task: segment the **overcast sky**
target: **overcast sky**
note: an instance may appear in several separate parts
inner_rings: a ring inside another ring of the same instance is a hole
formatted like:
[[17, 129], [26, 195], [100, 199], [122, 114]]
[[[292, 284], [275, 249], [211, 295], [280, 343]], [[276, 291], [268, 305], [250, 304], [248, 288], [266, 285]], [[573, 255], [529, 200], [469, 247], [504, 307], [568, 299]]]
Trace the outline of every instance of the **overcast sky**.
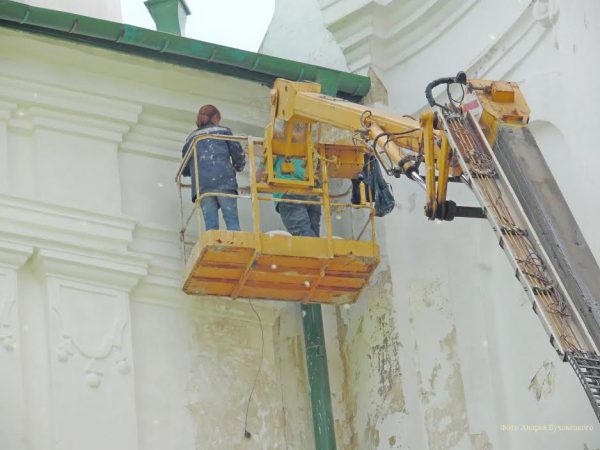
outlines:
[[[258, 50], [272, 17], [274, 8], [274, 0], [186, 0], [186, 3], [191, 11], [191, 15], [187, 17], [185, 36], [196, 39], [233, 47], [254, 52]], [[147, 9], [142, 0], [121, 0], [122, 8], [122, 22], [146, 28], [155, 29], [154, 23]]]

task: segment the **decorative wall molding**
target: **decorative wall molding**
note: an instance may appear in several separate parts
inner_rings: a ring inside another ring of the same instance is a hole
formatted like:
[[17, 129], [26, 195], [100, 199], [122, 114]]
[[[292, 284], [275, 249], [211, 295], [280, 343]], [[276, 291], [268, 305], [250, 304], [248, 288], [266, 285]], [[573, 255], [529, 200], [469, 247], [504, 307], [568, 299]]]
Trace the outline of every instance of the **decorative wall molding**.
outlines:
[[13, 351], [16, 347], [16, 342], [15, 329], [17, 328], [16, 307], [15, 271], [11, 269], [5, 269], [0, 266], [0, 347], [7, 351]]
[[0, 120], [3, 121], [7, 121], [11, 118], [12, 114], [12, 112], [16, 110], [18, 105], [16, 103], [12, 102], [0, 101]]
[[350, 70], [354, 72], [365, 73], [370, 65], [385, 71], [403, 62], [439, 38], [474, 6], [478, 0], [451, 0], [369, 1], [364, 0], [348, 1], [321, 1], [322, 12], [326, 26], [332, 33], [345, 54]]
[[[457, 22], [467, 15], [479, 4], [478, 0], [461, 1], [455, 0], [447, 1], [437, 0], [413, 1], [321, 0], [321, 7], [326, 26], [332, 32], [345, 55], [351, 71], [364, 73], [371, 66], [383, 71], [391, 70], [443, 37], [446, 31], [459, 26]], [[482, 32], [480, 37], [482, 44], [489, 43], [470, 65], [470, 72], [480, 77], [502, 60], [510, 60], [512, 66], [518, 65], [521, 58], [537, 44], [546, 30], [552, 27], [558, 19], [559, 13], [558, 2], [554, 0], [535, 0], [530, 2], [522, 2], [523, 6], [520, 12], [505, 30], [488, 35]], [[508, 52], [516, 52], [517, 57], [505, 57]]]
[[558, 19], [559, 11], [557, 0], [537, 0], [532, 4], [533, 11], [532, 11], [534, 19], [546, 28], [550, 28], [552, 26], [556, 23]]
[[191, 298], [181, 291], [183, 269], [184, 265], [178, 232], [161, 226], [145, 224], [138, 224], [134, 231], [130, 249], [143, 253], [149, 256], [148, 274], [136, 289], [132, 295], [137, 298], [151, 298], [155, 300], [160, 299], [166, 301], [165, 305], [174, 306]]
[[34, 251], [33, 247], [26, 245], [22, 245], [17, 243], [4, 240], [0, 240], [0, 267], [4, 267], [16, 270], [19, 268], [30, 258]]
[[13, 449], [19, 449], [23, 448], [25, 438], [29, 443], [33, 443], [26, 434], [27, 426], [26, 403], [25, 399], [27, 395], [24, 379], [24, 369], [27, 365], [26, 354], [26, 347], [23, 340], [24, 335], [27, 331], [26, 323], [23, 319], [18, 279], [20, 269], [33, 253], [33, 248], [1, 240], [0, 245], [0, 414], [0, 448]]
[[97, 255], [76, 253], [42, 248], [37, 251], [32, 260], [35, 271], [45, 277], [50, 276], [73, 280], [83, 280], [95, 285], [121, 289], [128, 292], [147, 274], [148, 257], [130, 252], [126, 254]]
[[[79, 91], [70, 86], [58, 86], [33, 80], [31, 72], [24, 76], [19, 67], [7, 61], [0, 70], [0, 101], [4, 99], [3, 103], [12, 106], [8, 112], [9, 127], [29, 134], [37, 128], [53, 130], [107, 141], [120, 143], [131, 124], [136, 123], [142, 110], [141, 105], [99, 95], [95, 93]], [[0, 119], [8, 113], [0, 103]]]
[[7, 351], [11, 351], [15, 350], [18, 344], [18, 327], [17, 300], [18, 296], [17, 279], [17, 271], [29, 258], [33, 253], [34, 248], [0, 240], [0, 347]]
[[131, 241], [136, 222], [133, 218], [105, 214], [52, 204], [33, 199], [14, 196], [0, 193], [0, 240], [3, 235], [6, 241], [25, 243], [26, 245], [74, 248], [84, 248], [108, 252], [116, 251], [124, 252]]
[[33, 129], [40, 128], [62, 132], [68, 134], [80, 135], [90, 138], [112, 142], [119, 143], [123, 140], [123, 136], [129, 129], [128, 125], [82, 115], [72, 112], [67, 113], [49, 109], [36, 107], [22, 109], [24, 116], [23, 118], [27, 118], [31, 121]]
[[[73, 42], [60, 41], [49, 37], [28, 34], [7, 29], [0, 29], [0, 35], [5, 47], [0, 59], [0, 100], [4, 99], [28, 106], [44, 107], [126, 124], [146, 123], [140, 115], [159, 117], [168, 121], [179, 122], [177, 126], [184, 134], [192, 131], [196, 113], [203, 102], [217, 104], [224, 114], [224, 122], [245, 128], [261, 129], [269, 113], [268, 86], [261, 86], [254, 82], [230, 77], [224, 83], [222, 74], [205, 72], [136, 56], [98, 48], [91, 50], [89, 46]], [[59, 77], [56, 70], [57, 65], [62, 67]], [[147, 123], [152, 126], [157, 124], [150, 118]], [[248, 103], [253, 105], [252, 110], [247, 110]]]
[[7, 146], [8, 140], [7, 123], [14, 109], [15, 109], [17, 105], [13, 103], [0, 101], [0, 191], [6, 191], [8, 187], [8, 155]]
[[121, 152], [132, 153], [148, 157], [162, 159], [177, 163], [181, 161], [181, 149], [189, 132], [192, 130], [190, 126], [188, 132], [174, 132], [173, 130], [156, 128], [138, 124], [134, 126], [126, 136], [119, 148]]
[[126, 292], [92, 286], [83, 283], [50, 278], [48, 285], [50, 307], [55, 316], [56, 322], [55, 351], [56, 359], [61, 363], [68, 365], [76, 354], [85, 361], [82, 370], [87, 385], [91, 388], [98, 388], [106, 371], [111, 370], [122, 375], [131, 374], [131, 354], [125, 349], [124, 336], [125, 330], [129, 325], [129, 317], [128, 298]]
[[[20, 265], [34, 253], [34, 247], [39, 248], [33, 259], [33, 267], [44, 277], [51, 275], [69, 279], [84, 280], [104, 286], [120, 287], [125, 290], [135, 289], [133, 296], [136, 301], [159, 302], [162, 306], [191, 308], [200, 311], [210, 310], [219, 315], [254, 321], [255, 317], [245, 300], [234, 302], [211, 298], [207, 299], [187, 295], [181, 292], [183, 263], [181, 259], [178, 232], [163, 227], [138, 224], [130, 218], [89, 212], [7, 195], [0, 194], [0, 214], [3, 218], [0, 224], [0, 245], [0, 265], [4, 261]], [[279, 309], [276, 303], [255, 302], [263, 318], [276, 317]]]
[[[495, 41], [474, 58], [467, 68], [468, 77], [484, 79], [488, 78], [503, 79], [513, 69], [521, 64], [523, 60], [544, 38], [549, 30], [536, 17], [534, 12], [536, 4], [543, 3], [538, 1], [523, 10], [513, 23], [497, 37]], [[557, 10], [552, 17], [556, 18]]]
[[[184, 117], [169, 118], [169, 111], [160, 111], [162, 115], [158, 114], [157, 108], [150, 108], [150, 112], [146, 110], [140, 115], [139, 122], [131, 126], [129, 132], [125, 135], [122, 143], [119, 148], [120, 152], [137, 154], [148, 157], [162, 159], [177, 163], [181, 162], [181, 150], [188, 135], [194, 128], [195, 110]], [[223, 111], [235, 111], [235, 115], [224, 117], [224, 124], [230, 126], [235, 134], [244, 134], [262, 136], [264, 132], [264, 122], [260, 120], [260, 116], [244, 117], [243, 121], [236, 112], [239, 106], [230, 101], [223, 101], [217, 105]], [[265, 93], [264, 105], [267, 104]], [[200, 103], [197, 108], [201, 107]]]
[[17, 67], [11, 68], [12, 65], [4, 64], [0, 72], [0, 97], [27, 107], [31, 107], [61, 111], [69, 111], [80, 117], [89, 117], [113, 122], [136, 123], [142, 110], [141, 105], [114, 98], [109, 98], [90, 92], [83, 92], [66, 85], [62, 86], [52, 85], [33, 80], [29, 77], [24, 77]]

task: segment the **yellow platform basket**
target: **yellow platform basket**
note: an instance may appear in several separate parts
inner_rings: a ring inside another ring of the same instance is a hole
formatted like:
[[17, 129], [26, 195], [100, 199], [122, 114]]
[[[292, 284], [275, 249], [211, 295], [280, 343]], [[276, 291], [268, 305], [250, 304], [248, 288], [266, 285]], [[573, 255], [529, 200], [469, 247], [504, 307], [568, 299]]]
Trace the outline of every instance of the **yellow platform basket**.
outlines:
[[194, 247], [188, 259], [183, 290], [188, 294], [224, 296], [234, 298], [257, 298], [274, 300], [342, 304], [355, 302], [379, 262], [379, 248], [371, 242], [337, 239], [331, 240], [333, 257], [329, 257], [328, 240], [324, 238], [301, 237], [261, 234], [257, 237], [255, 233], [212, 230], [204, 233]]
[[[355, 302], [380, 262], [379, 248], [375, 241], [374, 211], [371, 205], [357, 205], [330, 202], [328, 191], [327, 164], [321, 164], [322, 186], [312, 188], [304, 186], [277, 186], [256, 182], [255, 145], [260, 145], [260, 139], [231, 136], [207, 136], [197, 138], [246, 141], [248, 146], [250, 177], [251, 183], [249, 195], [205, 193], [197, 197], [193, 210], [185, 221], [183, 215], [181, 234], [185, 264], [183, 290], [187, 294], [236, 298], [255, 298], [280, 301], [295, 301], [309, 303], [343, 304]], [[263, 195], [280, 191], [318, 195], [322, 200], [317, 202], [294, 199], [277, 199], [281, 202], [318, 204], [322, 206], [326, 231], [326, 237], [308, 237], [261, 233], [258, 201], [274, 201], [272, 197]], [[200, 232], [190, 251], [186, 251], [186, 230], [193, 216], [201, 223], [200, 202], [208, 196], [221, 196], [251, 199], [253, 215], [253, 231], [234, 231], [212, 230]], [[340, 239], [332, 236], [331, 207], [369, 210], [369, 217], [358, 237], [360, 239], [369, 223], [371, 227], [370, 240]], [[186, 186], [181, 182], [181, 172], [192, 156], [196, 161], [194, 144], [184, 159], [177, 176], [179, 188]], [[319, 149], [320, 160], [326, 162], [326, 148], [322, 145]], [[198, 180], [198, 170], [195, 166], [196, 176]]]

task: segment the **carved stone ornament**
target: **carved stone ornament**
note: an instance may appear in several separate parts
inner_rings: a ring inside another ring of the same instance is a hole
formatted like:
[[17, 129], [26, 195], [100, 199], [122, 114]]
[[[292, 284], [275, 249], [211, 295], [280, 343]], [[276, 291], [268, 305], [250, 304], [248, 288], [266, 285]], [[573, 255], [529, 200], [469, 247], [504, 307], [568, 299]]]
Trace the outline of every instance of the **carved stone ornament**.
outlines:
[[68, 363], [75, 354], [79, 355], [87, 360], [84, 372], [86, 381], [89, 387], [96, 388], [100, 385], [109, 360], [114, 361], [116, 371], [123, 375], [131, 373], [131, 365], [123, 347], [124, 335], [128, 322], [127, 299], [119, 293], [107, 293], [103, 291], [95, 291], [70, 285], [61, 284], [57, 288], [53, 309], [58, 319], [60, 341], [56, 349], [56, 359], [62, 363]]

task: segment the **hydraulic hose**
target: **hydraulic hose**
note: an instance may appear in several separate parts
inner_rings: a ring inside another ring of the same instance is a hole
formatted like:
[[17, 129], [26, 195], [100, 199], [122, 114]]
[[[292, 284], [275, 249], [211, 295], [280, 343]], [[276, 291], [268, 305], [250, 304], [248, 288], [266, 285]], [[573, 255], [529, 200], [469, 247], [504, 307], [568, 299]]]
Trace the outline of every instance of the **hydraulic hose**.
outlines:
[[461, 71], [454, 77], [445, 77], [434, 80], [427, 85], [425, 90], [425, 94], [428, 102], [431, 107], [436, 106], [443, 108], [446, 108], [443, 106], [438, 104], [435, 100], [432, 92], [434, 88], [442, 84], [446, 84], [458, 83], [466, 85], [467, 81], [467, 77], [465, 72]]

